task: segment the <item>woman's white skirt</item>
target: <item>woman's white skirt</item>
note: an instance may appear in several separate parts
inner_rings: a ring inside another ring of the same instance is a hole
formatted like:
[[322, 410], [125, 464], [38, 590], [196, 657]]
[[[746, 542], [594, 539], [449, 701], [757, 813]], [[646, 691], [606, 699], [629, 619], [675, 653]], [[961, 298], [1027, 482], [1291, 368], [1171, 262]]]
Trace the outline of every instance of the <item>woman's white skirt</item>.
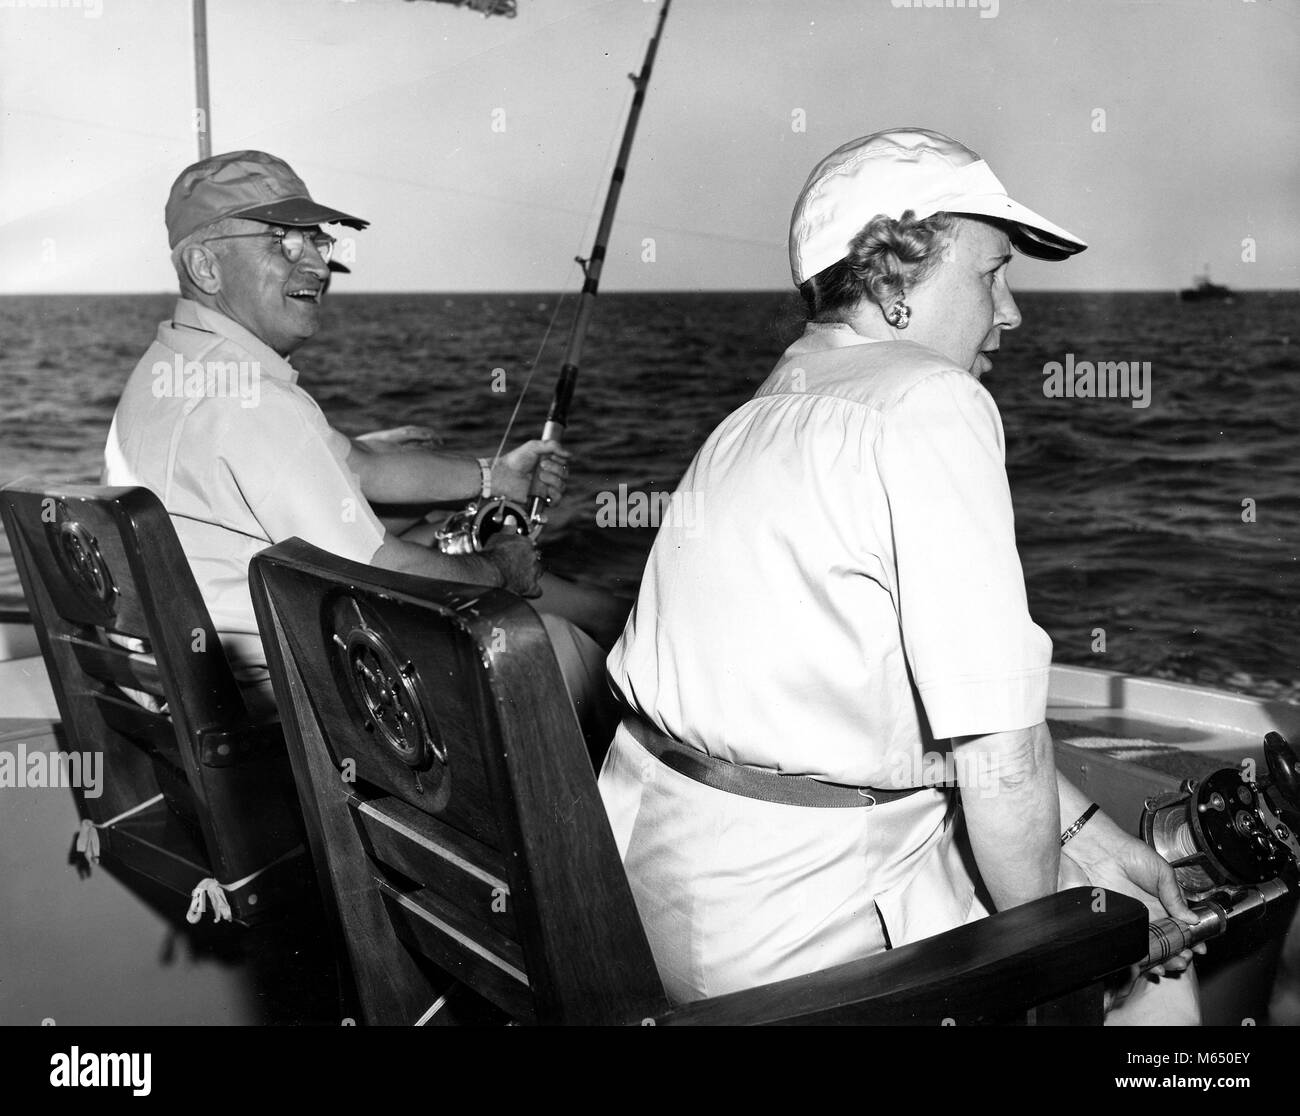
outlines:
[[890, 803], [861, 808], [811, 808], [763, 802], [707, 787], [660, 763], [621, 725], [601, 770], [599, 786], [667, 994], [675, 1003], [705, 998], [823, 969], [934, 935], [985, 915], [958, 841], [959, 813], [952, 795], [926, 790]]

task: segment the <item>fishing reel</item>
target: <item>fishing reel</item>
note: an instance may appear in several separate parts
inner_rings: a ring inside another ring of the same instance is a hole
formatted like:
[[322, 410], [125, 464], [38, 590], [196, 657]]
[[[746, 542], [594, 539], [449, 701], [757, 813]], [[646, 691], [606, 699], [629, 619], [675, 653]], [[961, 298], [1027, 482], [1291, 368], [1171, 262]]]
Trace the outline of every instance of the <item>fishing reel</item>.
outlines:
[[516, 534], [535, 537], [545, 522], [545, 517], [541, 515], [532, 516], [519, 504], [502, 497], [497, 497], [484, 500], [477, 500], [449, 516], [434, 536], [440, 552], [455, 555], [467, 555], [481, 552], [492, 537], [504, 531], [512, 531]]
[[[546, 522], [545, 508], [550, 503], [540, 476], [540, 461], [533, 471], [528, 508], [503, 496], [476, 499], [446, 519], [434, 538], [440, 551], [447, 554], [464, 555], [480, 553], [494, 536], [506, 531], [531, 538], [535, 542]], [[542, 433], [542, 440], [560, 441], [564, 424], [549, 417]], [[567, 394], [557, 388], [561, 403], [567, 407]], [[559, 405], [553, 402], [552, 411]]]
[[1145, 841], [1170, 864], [1193, 910], [1201, 917], [1198, 926], [1189, 926], [1169, 918], [1151, 923], [1147, 967], [1158, 964], [1196, 943], [1225, 933], [1229, 927], [1261, 917], [1267, 907], [1300, 891], [1300, 784], [1296, 753], [1279, 733], [1269, 732], [1264, 743], [1268, 778], [1255, 780], [1252, 767], [1218, 769], [1202, 779], [1186, 779], [1177, 792], [1158, 795], [1145, 803], [1140, 830]]

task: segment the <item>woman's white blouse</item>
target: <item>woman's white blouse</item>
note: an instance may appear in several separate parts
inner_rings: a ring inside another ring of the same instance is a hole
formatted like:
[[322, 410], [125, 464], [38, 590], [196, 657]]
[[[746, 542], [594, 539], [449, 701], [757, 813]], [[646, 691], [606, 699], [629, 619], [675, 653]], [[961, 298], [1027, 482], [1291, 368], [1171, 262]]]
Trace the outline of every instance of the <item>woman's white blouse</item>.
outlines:
[[1029, 727], [1044, 720], [1052, 641], [1029, 617], [1006, 476], [1002, 425], [994, 401], [973, 375], [914, 342], [869, 342], [844, 325], [809, 325], [756, 394], [715, 429], [688, 469], [659, 528], [633, 615], [607, 663], [615, 690], [665, 731], [705, 752], [733, 762], [857, 785], [904, 787], [932, 781], [935, 740]]

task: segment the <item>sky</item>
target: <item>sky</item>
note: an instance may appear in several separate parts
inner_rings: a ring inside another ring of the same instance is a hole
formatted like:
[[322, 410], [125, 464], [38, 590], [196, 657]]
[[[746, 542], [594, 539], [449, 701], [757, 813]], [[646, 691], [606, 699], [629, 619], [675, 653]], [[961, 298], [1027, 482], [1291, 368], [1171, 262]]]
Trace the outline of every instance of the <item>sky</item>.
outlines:
[[[917, 124], [954, 136], [984, 156], [1013, 197], [1089, 241], [1091, 250], [1063, 264], [1018, 259], [1010, 276], [1018, 289], [1176, 289], [1209, 263], [1214, 279], [1241, 288], [1300, 288], [1300, 0], [968, 0], [970, 6], [929, 8], [899, 0], [674, 0], [631, 164], [601, 289], [781, 289], [791, 286], [785, 241], [791, 207], [811, 167], [845, 141], [885, 128]], [[632, 88], [661, 0], [518, 0], [518, 19], [487, 18], [449, 4], [402, 0], [209, 0], [213, 150], [265, 149], [289, 160], [318, 200], [374, 222], [344, 247], [354, 274], [336, 281], [335, 291], [571, 290], [577, 280], [573, 256], [587, 253]], [[197, 154], [190, 5], [183, 0], [0, 0], [0, 293], [174, 291], [162, 214], [171, 181]]]

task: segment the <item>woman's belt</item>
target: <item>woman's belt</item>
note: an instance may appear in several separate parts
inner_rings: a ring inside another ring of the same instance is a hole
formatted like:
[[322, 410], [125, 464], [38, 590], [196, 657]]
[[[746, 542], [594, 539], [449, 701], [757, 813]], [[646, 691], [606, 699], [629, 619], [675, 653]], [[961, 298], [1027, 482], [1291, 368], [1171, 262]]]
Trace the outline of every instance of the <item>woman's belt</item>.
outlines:
[[637, 742], [665, 765], [685, 776], [714, 789], [770, 803], [821, 808], [865, 808], [906, 798], [922, 790], [943, 788], [918, 787], [887, 789], [836, 784], [800, 775], [787, 775], [768, 770], [731, 763], [695, 749], [665, 734], [640, 714], [625, 709], [623, 722]]

